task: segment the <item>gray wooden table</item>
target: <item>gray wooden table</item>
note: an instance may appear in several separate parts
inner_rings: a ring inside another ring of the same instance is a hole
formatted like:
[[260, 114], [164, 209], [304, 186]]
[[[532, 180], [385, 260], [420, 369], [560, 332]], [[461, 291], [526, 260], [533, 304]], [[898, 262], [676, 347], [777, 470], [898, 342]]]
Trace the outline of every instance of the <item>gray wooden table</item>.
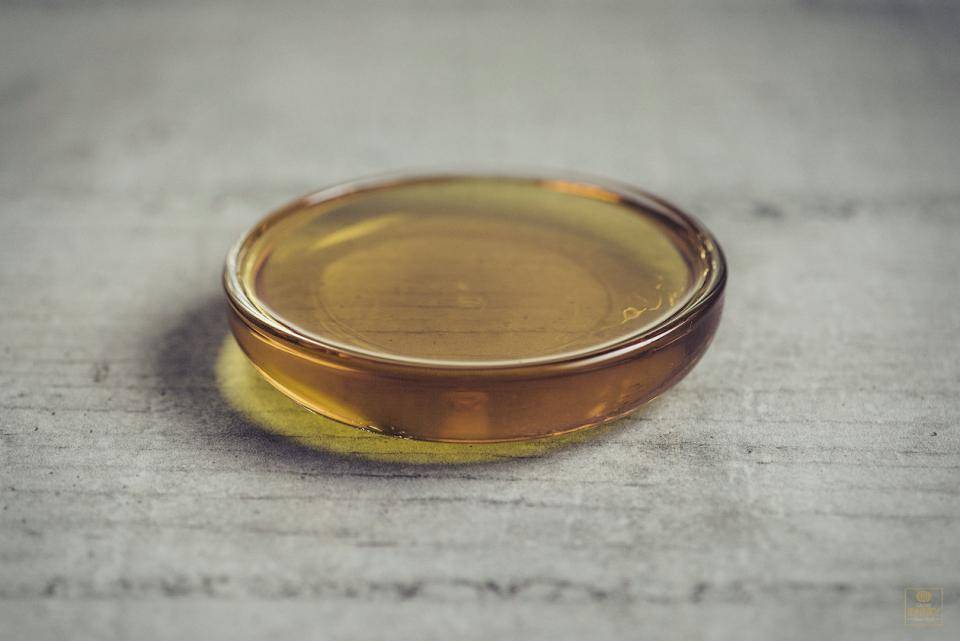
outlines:
[[[585, 3], [249, 4], [245, 3], [9, 3], [0, 11], [0, 639], [334, 639], [956, 639], [960, 634], [960, 257], [960, 15], [949, 5], [908, 2]], [[711, 352], [684, 382], [642, 412], [594, 434], [549, 446], [456, 453], [363, 437], [331, 428], [311, 441], [303, 414], [257, 386], [228, 347], [218, 279], [223, 254], [236, 237], [266, 211], [312, 188], [388, 169], [462, 166], [575, 169], [632, 182], [661, 193], [704, 219], [725, 245], [731, 268], [726, 314]], [[904, 625], [904, 588], [944, 588], [943, 627], [924, 629]]]

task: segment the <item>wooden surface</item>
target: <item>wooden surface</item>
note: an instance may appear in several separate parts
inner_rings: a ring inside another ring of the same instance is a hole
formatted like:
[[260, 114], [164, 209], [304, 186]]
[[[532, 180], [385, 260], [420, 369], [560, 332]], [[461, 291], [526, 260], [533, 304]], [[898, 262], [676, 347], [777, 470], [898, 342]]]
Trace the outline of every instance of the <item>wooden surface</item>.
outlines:
[[[0, 639], [521, 639], [956, 639], [960, 633], [960, 403], [960, 183], [960, 19], [951, 5], [904, 2], [741, 3], [464, 4], [10, 3], [0, 9]], [[234, 239], [266, 211], [315, 187], [369, 173], [422, 166], [569, 168], [633, 182], [670, 198], [705, 220], [725, 245], [731, 268], [726, 314], [712, 349], [688, 379], [643, 412], [586, 437], [549, 445], [454, 453], [317, 425], [258, 386], [228, 348], [218, 279], [222, 258]], [[905, 587], [944, 587], [943, 628], [918, 630], [903, 623]]]

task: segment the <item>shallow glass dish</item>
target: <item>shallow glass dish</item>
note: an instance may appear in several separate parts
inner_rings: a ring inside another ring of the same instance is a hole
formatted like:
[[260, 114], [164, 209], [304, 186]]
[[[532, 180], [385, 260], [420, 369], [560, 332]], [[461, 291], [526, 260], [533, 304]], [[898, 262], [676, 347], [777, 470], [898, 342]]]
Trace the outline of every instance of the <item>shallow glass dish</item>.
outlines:
[[347, 424], [392, 435], [439, 441], [482, 442], [537, 438], [598, 424], [633, 411], [679, 381], [703, 355], [719, 323], [726, 275], [725, 259], [713, 236], [693, 218], [664, 201], [632, 187], [592, 179], [449, 174], [370, 179], [332, 187], [301, 198], [269, 215], [241, 239], [228, 256], [224, 276], [233, 334], [253, 364], [272, 385], [307, 408]]

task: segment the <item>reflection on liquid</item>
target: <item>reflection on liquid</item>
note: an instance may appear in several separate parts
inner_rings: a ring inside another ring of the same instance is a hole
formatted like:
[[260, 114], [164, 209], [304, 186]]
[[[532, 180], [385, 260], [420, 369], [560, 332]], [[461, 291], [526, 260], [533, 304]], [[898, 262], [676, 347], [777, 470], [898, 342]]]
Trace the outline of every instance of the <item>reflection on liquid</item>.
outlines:
[[564, 435], [529, 441], [482, 444], [464, 444], [418, 441], [386, 436], [353, 428], [306, 410], [270, 386], [249, 362], [232, 337], [228, 335], [222, 345], [216, 363], [217, 384], [222, 395], [232, 407], [265, 430], [293, 440], [301, 445], [338, 454], [385, 462], [419, 464], [465, 464], [510, 459], [538, 457], [569, 445], [586, 441], [618, 428], [622, 421]]

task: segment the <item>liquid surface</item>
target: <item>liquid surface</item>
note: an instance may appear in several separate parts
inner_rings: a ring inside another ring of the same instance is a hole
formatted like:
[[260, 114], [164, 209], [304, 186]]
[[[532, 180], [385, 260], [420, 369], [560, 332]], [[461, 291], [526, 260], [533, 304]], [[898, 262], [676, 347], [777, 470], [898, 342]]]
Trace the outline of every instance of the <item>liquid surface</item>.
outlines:
[[586, 353], [628, 339], [662, 321], [686, 301], [698, 284], [697, 276], [663, 223], [618, 201], [605, 191], [569, 183], [556, 183], [547, 188], [532, 182], [466, 178], [403, 185], [357, 193], [300, 210], [276, 221], [249, 246], [241, 266], [241, 281], [256, 306], [282, 323], [328, 344], [386, 357], [420, 362], [471, 363], [534, 362]]

